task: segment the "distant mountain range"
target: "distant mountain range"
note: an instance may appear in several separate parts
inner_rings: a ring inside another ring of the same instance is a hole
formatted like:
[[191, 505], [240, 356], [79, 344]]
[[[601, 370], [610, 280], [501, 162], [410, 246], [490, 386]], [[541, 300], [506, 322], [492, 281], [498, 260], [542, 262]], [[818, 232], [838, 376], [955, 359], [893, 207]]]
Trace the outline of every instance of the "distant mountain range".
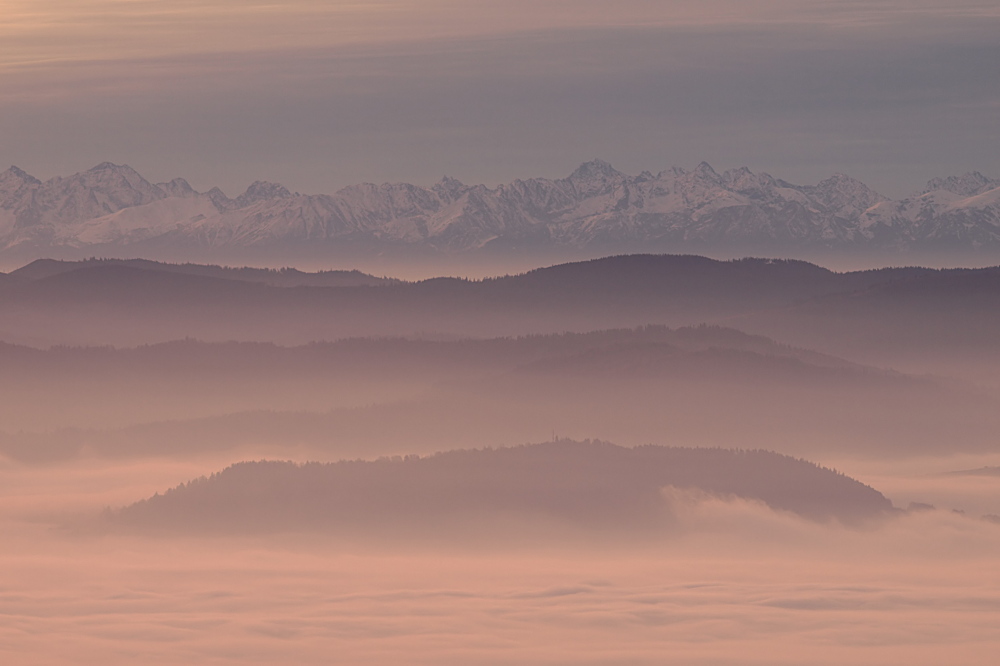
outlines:
[[104, 163], [81, 173], [44, 182], [13, 166], [0, 174], [0, 253], [21, 256], [71, 256], [90, 253], [238, 250], [384, 251], [393, 250], [454, 254], [476, 251], [510, 252], [553, 249], [599, 252], [612, 250], [703, 251], [713, 250], [780, 252], [865, 249], [883, 251], [1000, 250], [1000, 181], [975, 173], [935, 179], [909, 197], [893, 202], [859, 181], [839, 173], [815, 185], [797, 185], [743, 168], [718, 173], [705, 162], [691, 170], [674, 168], [655, 174], [626, 175], [600, 159], [583, 164], [566, 178], [518, 180], [493, 188], [446, 178], [429, 188], [406, 184], [356, 184], [331, 195], [302, 195], [275, 183], [256, 182], [234, 199], [217, 188], [198, 193], [182, 178], [154, 185], [128, 166]]

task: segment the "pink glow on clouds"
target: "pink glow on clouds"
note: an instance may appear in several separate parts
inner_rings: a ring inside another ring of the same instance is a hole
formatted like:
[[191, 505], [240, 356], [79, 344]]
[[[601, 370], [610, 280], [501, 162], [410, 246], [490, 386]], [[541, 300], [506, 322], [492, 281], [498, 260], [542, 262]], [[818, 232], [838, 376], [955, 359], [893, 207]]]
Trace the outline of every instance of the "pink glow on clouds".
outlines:
[[431, 183], [446, 172], [467, 182], [500, 183], [516, 177], [554, 175], [596, 155], [632, 172], [706, 160], [727, 166], [749, 165], [788, 177], [820, 180], [836, 170], [869, 180], [881, 191], [955, 171], [994, 171], [995, 152], [982, 140], [993, 128], [996, 3], [981, 1], [711, 0], [707, 2], [560, 0], [402, 0], [372, 3], [307, 1], [271, 2], [129, 0], [4, 0], [0, 2], [0, 134], [7, 135], [5, 159], [44, 179], [112, 160], [168, 181], [181, 173], [198, 188], [240, 189], [257, 178], [278, 181], [297, 191], [329, 191], [358, 181]]
[[[578, 549], [520, 544], [500, 552], [461, 547], [432, 550], [403, 542], [385, 550], [345, 546], [334, 537], [289, 537], [278, 539], [76, 537], [23, 519], [120, 503], [199, 472], [199, 463], [143, 462], [130, 465], [3, 470], [3, 545], [0, 554], [0, 657], [5, 663], [204, 664], [285, 663], [549, 664], [657, 664], [668, 658], [686, 664], [960, 664], [986, 666], [1000, 649], [1000, 577], [995, 566], [1000, 526], [945, 511], [917, 513], [866, 529], [848, 529], [777, 514], [754, 503], [682, 496], [676, 538], [658, 546]], [[960, 494], [964, 479], [952, 480], [953, 494]], [[910, 477], [911, 487], [928, 478], [921, 473]], [[200, 462], [210, 470], [218, 461]]]
[[284, 2], [213, 0], [208, 2], [147, 0], [126, 2], [118, 0], [57, 0], [43, 4], [21, 0], [0, 1], [0, 71], [16, 66], [46, 66], [61, 62], [145, 58], [185, 54], [264, 51], [287, 48], [313, 48], [352, 44], [419, 41], [568, 28], [631, 26], [721, 26], [794, 24], [839, 27], [869, 27], [910, 17], [997, 17], [1000, 13], [995, 3], [967, 0], [960, 2], [883, 0], [879, 2], [834, 2], [827, 0], [717, 0], [662, 3], [648, 0], [628, 0], [612, 4], [596, 0], [465, 0], [398, 0], [383, 2], [330, 2], [311, 0]]
[[[8, 663], [331, 663], [396, 663], [457, 664], [537, 663], [654, 664], [669, 658], [688, 664], [989, 664], [999, 649], [1000, 587], [993, 556], [1000, 541], [1000, 527], [969, 524], [945, 513], [908, 518], [882, 532], [853, 532], [810, 526], [745, 505], [711, 502], [693, 508], [689, 518], [702, 530], [658, 551], [589, 553], [521, 550], [511, 553], [345, 552], [333, 545], [314, 542], [266, 546], [254, 542], [106, 539], [80, 541], [16, 529], [0, 555], [0, 611], [8, 618], [0, 632], [0, 655]], [[736, 523], [758, 538], [723, 533]]]

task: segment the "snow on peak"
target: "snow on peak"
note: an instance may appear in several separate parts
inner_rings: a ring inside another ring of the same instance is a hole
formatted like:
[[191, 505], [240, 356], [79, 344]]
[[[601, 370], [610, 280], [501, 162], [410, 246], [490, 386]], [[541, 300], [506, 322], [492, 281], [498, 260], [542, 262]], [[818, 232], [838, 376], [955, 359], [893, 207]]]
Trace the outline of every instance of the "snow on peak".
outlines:
[[965, 197], [971, 197], [996, 188], [1000, 186], [1000, 180], [991, 179], [976, 171], [975, 171], [966, 173], [960, 176], [952, 176], [945, 178], [935, 178], [929, 181], [920, 194], [924, 194], [942, 190]]
[[451, 201], [458, 197], [467, 188], [462, 182], [457, 179], [447, 176], [444, 177], [430, 189], [446, 201]]
[[595, 159], [580, 165], [569, 177], [570, 180], [580, 180], [603, 179], [624, 175], [619, 172], [609, 163], [603, 160]]
[[120, 165], [107, 161], [99, 164], [87, 170], [89, 172], [100, 172], [105, 171], [138, 173], [128, 165]]
[[158, 187], [169, 196], [176, 197], [190, 197], [198, 194], [184, 178], [176, 178], [168, 182], [156, 184]]
[[236, 207], [234, 201], [229, 198], [218, 186], [213, 186], [206, 194], [206, 195], [218, 211], [222, 212]]
[[578, 197], [592, 197], [611, 193], [625, 180], [626, 176], [616, 170], [606, 161], [596, 159], [582, 164], [569, 176], [568, 181]]
[[776, 180], [768, 174], [764, 173], [756, 174], [746, 166], [725, 171], [721, 176], [721, 182], [726, 188], [737, 192], [759, 194], [767, 193], [778, 185]]
[[840, 211], [848, 216], [853, 216], [887, 199], [860, 181], [842, 173], [837, 173], [817, 184], [813, 189], [817, 197], [824, 205]]
[[13, 208], [17, 206], [19, 199], [23, 198], [28, 191], [36, 189], [41, 185], [40, 181], [13, 165], [6, 171], [0, 173], [0, 208]]
[[972, 227], [977, 242], [1000, 244], [995, 222], [1000, 218], [999, 183], [976, 173], [931, 182], [936, 191], [917, 201], [888, 202], [864, 183], [839, 173], [815, 185], [795, 185], [743, 166], [718, 174], [706, 161], [689, 171], [678, 168], [635, 176], [623, 174], [601, 159], [583, 163], [567, 178], [518, 180], [491, 189], [483, 185], [469, 186], [447, 176], [429, 188], [402, 183], [351, 185], [332, 195], [296, 196], [282, 185], [258, 180], [234, 201], [216, 187], [202, 195], [181, 178], [153, 186], [129, 167], [105, 162], [85, 172], [41, 183], [15, 167], [0, 173], [0, 248], [28, 241], [43, 245], [64, 244], [79, 247], [100, 243], [173, 242], [239, 246], [293, 242], [336, 242], [339, 238], [426, 245], [447, 251], [464, 251], [490, 244], [546, 243], [579, 248], [626, 243], [645, 248], [685, 249], [692, 244], [776, 244], [781, 247], [830, 247], [872, 243], [884, 247], [914, 247], [944, 239], [966, 239]]
[[273, 199], [292, 197], [292, 193], [282, 185], [265, 181], [256, 181], [249, 186], [245, 192], [236, 199], [238, 207], [245, 207], [261, 201]]
[[866, 191], [870, 188], [862, 182], [848, 175], [841, 173], [836, 173], [829, 177], [819, 182], [816, 187], [820, 190], [829, 191], [835, 190], [840, 191]]
[[449, 176], [444, 176], [431, 188], [436, 192], [450, 195], [454, 195], [463, 190], [466, 189], [466, 185], [457, 179]]
[[147, 181], [131, 167], [105, 162], [93, 168], [66, 178], [58, 178], [43, 184], [44, 198], [62, 202], [59, 207], [67, 214], [76, 217], [102, 215], [127, 207], [145, 204], [166, 197], [165, 193], [157, 187]]
[[0, 173], [0, 182], [10, 180], [17, 180], [25, 183], [36, 184], [41, 184], [41, 181], [16, 166], [12, 165], [9, 169], [2, 173]]
[[69, 187], [74, 187], [92, 189], [99, 189], [111, 192], [115, 190], [133, 190], [150, 199], [161, 198], [163, 194], [156, 187], [147, 181], [136, 171], [128, 165], [117, 165], [110, 162], [105, 162], [85, 171], [63, 179], [56, 179]]
[[713, 168], [710, 164], [705, 161], [703, 161], [691, 172], [697, 175], [714, 179], [719, 177], [718, 173]]

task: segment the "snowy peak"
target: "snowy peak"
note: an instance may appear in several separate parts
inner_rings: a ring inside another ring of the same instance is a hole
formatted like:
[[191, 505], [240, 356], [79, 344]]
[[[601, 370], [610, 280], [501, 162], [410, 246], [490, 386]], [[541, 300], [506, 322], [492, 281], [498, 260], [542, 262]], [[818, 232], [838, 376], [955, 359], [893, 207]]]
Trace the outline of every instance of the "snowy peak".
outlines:
[[459, 196], [467, 187], [460, 180], [447, 176], [443, 176], [431, 189], [445, 200], [453, 200]]
[[66, 192], [98, 192], [109, 201], [120, 208], [148, 203], [166, 196], [157, 187], [144, 179], [138, 172], [126, 165], [117, 165], [106, 161], [86, 171], [63, 179], [54, 179], [45, 184], [47, 189], [60, 190]]
[[41, 181], [16, 166], [12, 165], [5, 171], [0, 174], [0, 183], [11, 182], [17, 182], [25, 184], [40, 185]]
[[965, 197], [971, 197], [996, 188], [1000, 186], [1000, 180], [988, 178], [979, 172], [975, 171], [966, 173], [960, 176], [952, 176], [945, 178], [937, 178], [930, 180], [920, 194], [925, 194], [936, 191], [945, 191]]
[[466, 186], [458, 179], [448, 176], [443, 176], [434, 187], [436, 187], [448, 190], [461, 189]]
[[237, 197], [235, 201], [238, 207], [243, 208], [254, 204], [261, 201], [291, 197], [293, 195], [287, 188], [280, 184], [263, 181], [254, 181], [247, 189], [244, 193]]
[[41, 185], [41, 181], [12, 165], [8, 170], [0, 173], [0, 208], [14, 208], [26, 194]]
[[156, 186], [148, 182], [136, 171], [128, 165], [117, 165], [110, 162], [104, 162], [86, 171], [64, 180], [64, 182], [78, 183], [84, 187], [99, 188], [124, 191], [129, 190], [136, 192], [138, 196], [154, 200], [161, 194]]
[[[148, 204], [168, 196], [163, 190], [147, 181], [130, 167], [106, 162], [72, 176], [52, 179], [42, 183], [18, 170], [8, 170], [5, 175], [9, 178], [4, 193], [4, 208], [13, 211], [13, 228], [18, 241], [39, 240], [31, 235], [36, 233], [43, 238], [53, 237], [51, 226], [68, 225], [114, 213], [121, 210]], [[20, 187], [9, 189], [20, 182]]]
[[613, 168], [609, 163], [602, 160], [594, 160], [581, 164], [567, 179], [580, 197], [588, 197], [609, 194], [626, 179], [625, 175]]
[[42, 182], [13, 167], [0, 174], [0, 251], [25, 244], [45, 256], [46, 248], [133, 247], [227, 249], [257, 247], [323, 247], [412, 248], [450, 253], [482, 249], [574, 248], [590, 251], [651, 251], [686, 252], [711, 248], [732, 251], [792, 254], [798, 250], [836, 249], [1000, 248], [1000, 182], [976, 173], [931, 181], [932, 192], [893, 203], [856, 179], [839, 173], [814, 185], [796, 185], [744, 166], [718, 174], [706, 161], [691, 170], [675, 167], [656, 174], [625, 175], [603, 160], [591, 160], [563, 179], [530, 178], [496, 186], [468, 185], [447, 176], [429, 188], [403, 183], [350, 185], [331, 195], [297, 195], [278, 183], [256, 181], [234, 200], [217, 188], [200, 195], [183, 178], [153, 185], [128, 166], [104, 163], [72, 176]]
[[[777, 185], [777, 181], [771, 176], [765, 173], [756, 174], [745, 166], [737, 169], [731, 169], [724, 172], [721, 176], [720, 182], [726, 189], [753, 197], [762, 198], [772, 194]], [[707, 163], [703, 163], [708, 169], [712, 169]], [[702, 171], [707, 173], [707, 169]]]
[[708, 162], [703, 161], [691, 172], [696, 176], [710, 180], [719, 180], [719, 175]]
[[578, 181], [600, 180], [624, 176], [623, 174], [615, 169], [611, 164], [603, 160], [595, 159], [582, 164], [569, 176], [569, 180]]
[[158, 183], [157, 187], [164, 192], [167, 196], [174, 197], [184, 197], [184, 198], [197, 196], [198, 194], [184, 178], [176, 178], [166, 183]]
[[828, 208], [837, 211], [846, 217], [853, 217], [887, 199], [862, 182], [844, 174], [836, 174], [831, 177], [822, 181], [815, 186], [814, 191], [816, 198]]
[[87, 170], [93, 172], [110, 171], [114, 172], [126, 170], [132, 171], [131, 168], [126, 165], [118, 165], [108, 161], [105, 161]]

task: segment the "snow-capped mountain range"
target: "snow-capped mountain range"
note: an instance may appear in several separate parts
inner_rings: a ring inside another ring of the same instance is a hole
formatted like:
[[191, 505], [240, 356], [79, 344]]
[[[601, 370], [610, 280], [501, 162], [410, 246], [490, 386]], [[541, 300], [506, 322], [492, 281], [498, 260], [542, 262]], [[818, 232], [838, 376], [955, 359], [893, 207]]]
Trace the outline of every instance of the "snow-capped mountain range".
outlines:
[[127, 249], [136, 254], [144, 248], [233, 248], [371, 246], [423, 247], [449, 254], [481, 249], [541, 248], [683, 250], [716, 249], [786, 251], [806, 249], [870, 248], [887, 250], [1000, 249], [1000, 181], [975, 173], [933, 180], [917, 193], [900, 201], [890, 201], [859, 181], [839, 173], [815, 185], [796, 185], [743, 167], [718, 173], [705, 162], [690, 170], [674, 168], [654, 174], [625, 175], [599, 159], [582, 165], [566, 178], [518, 180], [493, 188], [446, 178], [429, 188], [406, 184], [356, 184], [331, 195], [301, 195], [275, 183], [256, 182], [234, 199], [217, 188], [198, 193], [183, 178], [154, 185], [128, 166], [104, 163], [78, 174], [41, 181], [14, 166], [0, 174], [0, 252]]

